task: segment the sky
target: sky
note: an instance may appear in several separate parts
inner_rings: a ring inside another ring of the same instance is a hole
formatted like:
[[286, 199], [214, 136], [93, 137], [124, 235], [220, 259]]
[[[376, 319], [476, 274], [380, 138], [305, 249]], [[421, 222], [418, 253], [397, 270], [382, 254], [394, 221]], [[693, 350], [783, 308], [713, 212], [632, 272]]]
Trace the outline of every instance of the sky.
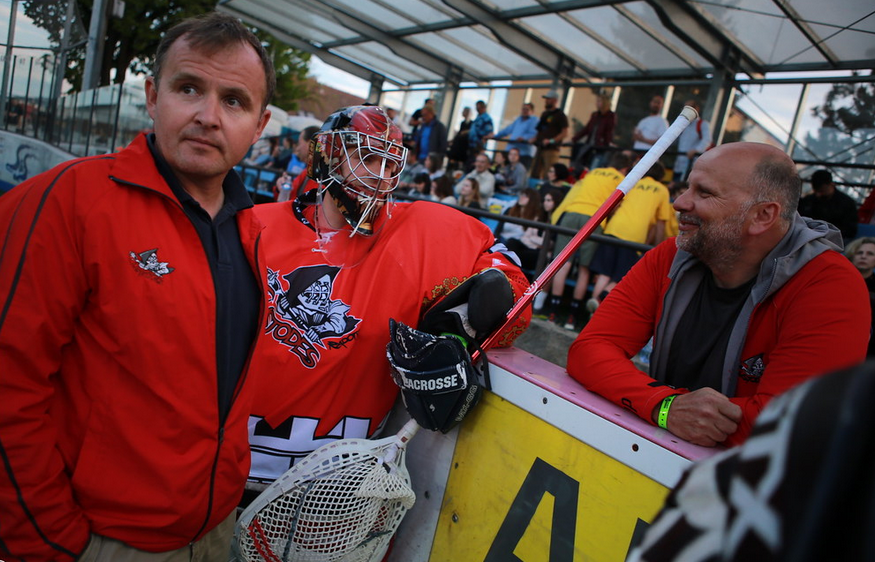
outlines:
[[[737, 96], [736, 105], [782, 141], [786, 141], [793, 122], [802, 91], [802, 86], [798, 84], [775, 84], [773, 85], [744, 85], [743, 94]], [[321, 83], [345, 92], [365, 98], [368, 94], [370, 85], [367, 81], [324, 63], [314, 55], [311, 59], [310, 73]], [[817, 130], [820, 126], [819, 120], [812, 115], [811, 107], [820, 104], [831, 87], [829, 84], [813, 84], [810, 88], [805, 102], [806, 106], [801, 118], [798, 140], [804, 139], [806, 133]], [[462, 90], [460, 106], [472, 106], [477, 99], [488, 99], [489, 94], [487, 89]], [[407, 106], [412, 107], [420, 107], [423, 103], [429, 92], [415, 92], [408, 95]], [[384, 95], [384, 104], [400, 106], [402, 102], [402, 94], [391, 92]], [[499, 98], [490, 101], [490, 112], [494, 115], [502, 115], [504, 95]], [[784, 77], [790, 78], [811, 76], [795, 73], [785, 73]], [[820, 74], [839, 77], [850, 74], [844, 71], [828, 74]]]
[[[18, 2], [18, 16], [16, 22], [14, 42], [15, 45], [34, 47], [51, 47], [46, 32], [33, 24], [23, 14], [22, 2]], [[5, 46], [8, 36], [12, 0], [0, 0], [0, 40]]]
[[[748, 85], [743, 88], [745, 93], [737, 98], [737, 106], [757, 120], [773, 134], [783, 141], [787, 139], [786, 131], [791, 128], [802, 86], [792, 85]], [[327, 64], [315, 56], [311, 58], [310, 74], [320, 83], [360, 97], [367, 97], [370, 85], [364, 80]], [[14, 43], [21, 46], [36, 47], [49, 47], [49, 42], [46, 33], [34, 25], [24, 17], [20, 1]], [[490, 111], [493, 115], [502, 115], [506, 92], [497, 91], [489, 100], [489, 91], [485, 89], [467, 89], [460, 92], [460, 106], [472, 105], [477, 99], [484, 99], [489, 101]], [[811, 114], [810, 107], [821, 103], [828, 89], [829, 85], [812, 85], [806, 103], [806, 109], [803, 113], [799, 138], [804, 138], [805, 133], [819, 128], [819, 123]], [[0, 42], [6, 43], [9, 26], [9, 17], [12, 0], [0, 0]], [[420, 107], [429, 92], [412, 92], [407, 95], [406, 105], [411, 108]], [[384, 97], [384, 104], [400, 108], [405, 98], [399, 93], [387, 93]], [[16, 49], [14, 53], [20, 57], [40, 56], [44, 51]], [[16, 92], [22, 89], [21, 78], [24, 72], [16, 71]]]

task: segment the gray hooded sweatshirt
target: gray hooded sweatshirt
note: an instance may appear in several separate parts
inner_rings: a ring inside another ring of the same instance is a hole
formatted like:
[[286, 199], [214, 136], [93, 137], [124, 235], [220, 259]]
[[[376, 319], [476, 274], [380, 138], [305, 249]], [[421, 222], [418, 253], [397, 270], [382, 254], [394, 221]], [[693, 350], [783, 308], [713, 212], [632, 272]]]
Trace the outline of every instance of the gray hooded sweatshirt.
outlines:
[[[793, 224], [782, 239], [763, 260], [755, 282], [748, 297], [733, 326], [723, 363], [721, 392], [727, 396], [734, 396], [737, 384], [738, 370], [751, 316], [757, 306], [780, 289], [805, 265], [815, 257], [828, 250], [842, 251], [843, 245], [840, 231], [834, 226], [826, 222], [802, 217], [797, 213]], [[680, 320], [706, 274], [710, 274], [708, 267], [692, 255], [679, 249], [669, 270], [670, 285], [664, 296], [662, 315], [656, 329], [650, 367], [650, 376], [659, 381], [666, 382], [669, 370], [668, 361], [669, 349]]]

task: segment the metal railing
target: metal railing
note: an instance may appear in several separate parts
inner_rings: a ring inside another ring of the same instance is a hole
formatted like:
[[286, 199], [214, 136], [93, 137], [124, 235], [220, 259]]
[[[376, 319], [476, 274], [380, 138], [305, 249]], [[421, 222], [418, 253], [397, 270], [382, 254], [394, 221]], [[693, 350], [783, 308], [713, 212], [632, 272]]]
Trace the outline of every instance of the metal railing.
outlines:
[[[494, 232], [500, 229], [505, 222], [519, 225], [525, 228], [533, 227], [544, 231], [544, 239], [540, 249], [537, 264], [534, 270], [529, 272], [534, 278], [543, 272], [550, 260], [556, 236], [562, 234], [574, 237], [578, 230], [538, 221], [533, 221], [516, 217], [512, 217], [487, 210], [477, 209], [450, 204], [444, 204], [471, 216], [481, 219], [486, 219], [490, 221], [498, 221], [499, 226], [495, 228]], [[589, 239], [595, 242], [614, 246], [630, 248], [644, 253], [654, 246], [619, 239], [615, 237], [598, 234], [592, 234]], [[423, 198], [404, 194], [399, 194], [394, 197], [401, 201], [429, 200]], [[574, 284], [575, 276], [569, 276], [565, 284]]]
[[45, 80], [38, 80], [40, 88], [33, 90], [28, 86], [23, 93], [10, 96], [3, 120], [3, 128], [8, 131], [18, 133], [47, 142], [78, 156], [88, 156], [107, 153], [127, 145], [141, 131], [150, 129], [152, 124], [146, 109], [145, 96], [141, 85], [116, 84], [82, 92], [65, 95], [53, 101], [50, 97], [50, 88], [45, 87]]

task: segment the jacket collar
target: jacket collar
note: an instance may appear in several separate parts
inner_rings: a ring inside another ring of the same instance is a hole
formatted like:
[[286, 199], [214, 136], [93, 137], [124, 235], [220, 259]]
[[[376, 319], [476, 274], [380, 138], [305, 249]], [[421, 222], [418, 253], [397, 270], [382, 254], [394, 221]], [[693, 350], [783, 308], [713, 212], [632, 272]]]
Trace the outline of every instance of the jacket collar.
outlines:
[[[723, 366], [722, 392], [728, 396], [734, 396], [737, 388], [738, 370], [750, 320], [755, 308], [782, 287], [806, 264], [823, 252], [830, 250], [841, 250], [841, 238], [838, 229], [824, 222], [801, 218], [797, 213], [789, 230], [763, 261], [750, 295], [736, 319], [728, 344]], [[669, 344], [674, 335], [681, 317], [705, 275], [711, 274], [708, 268], [692, 255], [678, 249], [669, 270], [670, 285], [663, 296], [663, 312], [656, 329], [654, 348], [651, 357], [651, 376], [660, 381], [667, 381]]]
[[[114, 163], [110, 172], [111, 179], [119, 183], [146, 189], [162, 194], [175, 201], [181, 201], [160, 172], [156, 160], [149, 148], [147, 133], [136, 137], [127, 147], [116, 154]], [[225, 180], [226, 197], [230, 193], [230, 198], [241, 212], [237, 212], [237, 220], [243, 240], [255, 240], [265, 227], [255, 214], [246, 210], [253, 207], [252, 201], [237, 173], [231, 170]], [[245, 243], [244, 248], [252, 263], [256, 263], [254, 251]]]
[[158, 169], [155, 160], [150, 152], [146, 138], [148, 134], [144, 133], [139, 135], [125, 148], [115, 155], [115, 161], [110, 172], [112, 179], [125, 184], [144, 187], [175, 199], [175, 196], [170, 187], [164, 179]]
[[[124, 149], [117, 153], [116, 160], [111, 172], [113, 178], [124, 183], [144, 187], [173, 198], [183, 204], [192, 198], [183, 188], [167, 163], [154, 146], [154, 133], [144, 133], [139, 135]], [[227, 203], [231, 202], [237, 210], [253, 207], [253, 203], [237, 172], [230, 170], [223, 183]]]

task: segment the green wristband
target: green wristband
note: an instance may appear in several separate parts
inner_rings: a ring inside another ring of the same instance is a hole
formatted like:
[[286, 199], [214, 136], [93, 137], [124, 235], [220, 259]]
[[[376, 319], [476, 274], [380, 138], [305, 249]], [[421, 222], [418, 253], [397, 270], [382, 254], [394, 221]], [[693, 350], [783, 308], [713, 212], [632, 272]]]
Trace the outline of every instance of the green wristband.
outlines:
[[678, 395], [672, 395], [665, 398], [662, 402], [659, 409], [657, 423], [660, 428], [667, 429], [667, 420], [669, 411], [672, 403], [677, 396]]
[[441, 332], [440, 335], [443, 336], [448, 336], [453, 337], [459, 340], [463, 345], [467, 350], [468, 342], [468, 340], [457, 334], [452, 333], [448, 332]]

